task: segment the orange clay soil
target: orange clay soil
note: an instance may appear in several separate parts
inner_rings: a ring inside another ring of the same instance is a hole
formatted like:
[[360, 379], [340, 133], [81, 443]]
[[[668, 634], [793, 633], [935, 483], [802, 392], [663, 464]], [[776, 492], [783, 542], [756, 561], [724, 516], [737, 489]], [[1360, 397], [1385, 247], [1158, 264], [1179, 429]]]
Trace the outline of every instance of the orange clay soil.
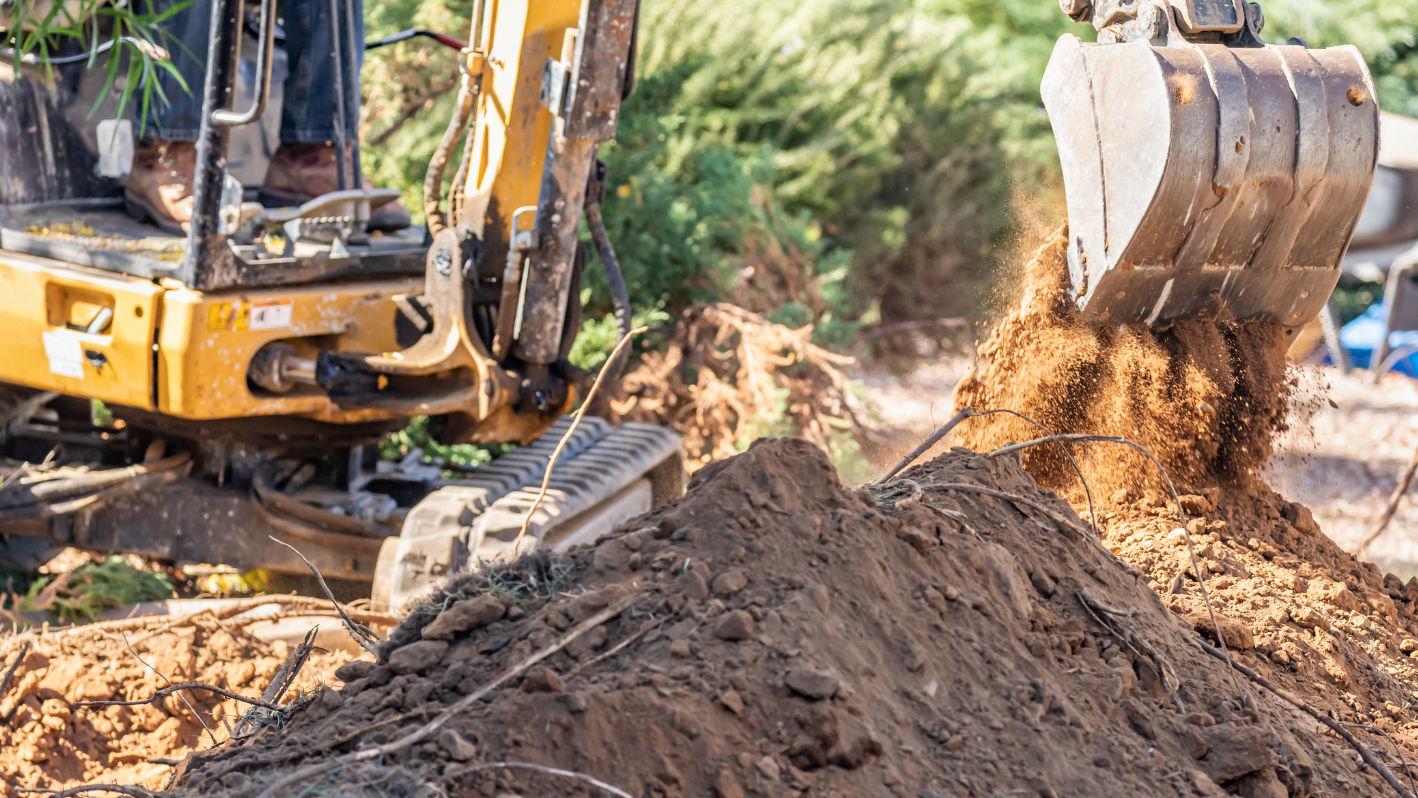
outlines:
[[[289, 652], [286, 642], [267, 644], [245, 632], [241, 620], [198, 615], [177, 619], [162, 616], [52, 630], [40, 629], [0, 640], [0, 659], [8, 669], [24, 649], [0, 708], [0, 795], [18, 795], [16, 787], [61, 789], [95, 781], [159, 789], [171, 780], [176, 763], [188, 753], [229, 737], [227, 723], [234, 724], [248, 706], [197, 689], [170, 695], [151, 705], [97, 709], [75, 708], [77, 702], [145, 699], [169, 682], [201, 681], [249, 696], [260, 696]], [[333, 670], [353, 658], [348, 653], [316, 651], [280, 702], [293, 700], [329, 678]]]

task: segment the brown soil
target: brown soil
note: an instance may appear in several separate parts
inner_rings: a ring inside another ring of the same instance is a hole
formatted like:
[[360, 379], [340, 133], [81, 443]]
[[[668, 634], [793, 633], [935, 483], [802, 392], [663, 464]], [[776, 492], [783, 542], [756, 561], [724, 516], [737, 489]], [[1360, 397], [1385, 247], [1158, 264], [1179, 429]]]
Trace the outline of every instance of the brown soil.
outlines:
[[[190, 752], [213, 744], [204, 723], [219, 741], [228, 738], [228, 723], [234, 724], [248, 707], [201, 690], [184, 691], [186, 700], [172, 694], [151, 705], [97, 709], [76, 708], [77, 701], [144, 700], [169, 682], [201, 681], [247, 695], [260, 696], [289, 652], [286, 642], [264, 643], [245, 632], [241, 620], [222, 620], [200, 615], [182, 619], [158, 617], [55, 630], [43, 629], [4, 638], [0, 658], [7, 669], [28, 643], [0, 707], [0, 795], [14, 795], [16, 787], [61, 789], [96, 781], [160, 789], [171, 780], [176, 763]], [[281, 702], [290, 701], [330, 678], [333, 670], [353, 658], [348, 653], [315, 653]]]
[[[190, 758], [177, 782], [179, 794], [251, 796], [294, 767], [396, 739], [506, 671], [618, 596], [639, 596], [632, 607], [544, 661], [524, 678], [450, 718], [445, 729], [399, 754], [302, 779], [306, 794], [430, 794], [550, 796], [604, 794], [562, 777], [506, 769], [450, 778], [465, 763], [527, 762], [587, 773], [636, 796], [1153, 795], [1373, 795], [1378, 783], [1354, 767], [1352, 755], [1278, 702], [1232, 680], [1218, 664], [1187, 642], [1191, 632], [1137, 576], [1098, 543], [1022, 504], [945, 487], [949, 483], [986, 486], [1042, 503], [1082, 527], [1064, 501], [1038, 490], [1012, 457], [991, 461], [960, 448], [906, 473], [907, 478], [870, 492], [843, 488], [822, 451], [799, 439], [760, 440], [747, 453], [699, 470], [685, 497], [561, 558], [534, 558], [452, 583], [391, 634], [380, 661], [345, 668], [343, 690], [326, 692], [282, 727]], [[1106, 629], [1079, 603], [1082, 592], [1132, 615]]]
[[[1418, 587], [1346, 553], [1325, 536], [1307, 508], [1276, 495], [1259, 477], [1277, 435], [1311, 397], [1298, 397], [1296, 374], [1285, 367], [1286, 334], [1274, 325], [1189, 322], [1156, 333], [1141, 325], [1096, 328], [1082, 322], [1067, 303], [1064, 261], [1066, 226], [1041, 247], [1027, 271], [1024, 300], [982, 348], [978, 370], [956, 388], [956, 406], [1019, 411], [1055, 432], [1123, 436], [1142, 443], [1158, 456], [1182, 493], [1214, 608], [1232, 622], [1246, 663], [1340, 719], [1377, 726], [1393, 733], [1413, 757], [1418, 748], [1418, 725], [1409, 709], [1418, 693], [1418, 670], [1408, 655], [1418, 649], [1414, 610]], [[1204, 605], [1174, 508], [1151, 462], [1118, 444], [1069, 444], [1092, 490], [1103, 541], [1118, 557], [1141, 570], [1174, 611], [1208, 629]], [[1082, 513], [1088, 506], [1075, 471], [1054, 446], [1025, 452], [1025, 468], [1045, 486], [1065, 494]], [[967, 421], [956, 440], [981, 451], [1044, 434], [1008, 414]], [[1386, 737], [1371, 730], [1359, 732], [1371, 746], [1393, 750]]]

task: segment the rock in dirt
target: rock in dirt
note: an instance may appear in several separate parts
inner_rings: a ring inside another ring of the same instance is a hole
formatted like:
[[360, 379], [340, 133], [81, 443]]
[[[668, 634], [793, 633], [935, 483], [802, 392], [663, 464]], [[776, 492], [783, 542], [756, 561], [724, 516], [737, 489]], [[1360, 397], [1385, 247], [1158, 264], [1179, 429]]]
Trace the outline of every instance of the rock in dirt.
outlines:
[[754, 621], [751, 614], [743, 610], [735, 610], [726, 613], [719, 618], [714, 627], [714, 636], [722, 640], [735, 641], [743, 641], [753, 637], [754, 629]]
[[796, 693], [810, 699], [817, 701], [829, 699], [837, 692], [839, 684], [838, 679], [828, 672], [804, 666], [792, 668], [785, 676], [785, 683]]
[[441, 612], [435, 620], [422, 630], [422, 637], [431, 640], [451, 640], [459, 634], [481, 628], [502, 618], [506, 612], [506, 608], [495, 596], [483, 595], [456, 603], [447, 610]]
[[728, 598], [734, 596], [747, 585], [747, 578], [743, 571], [738, 569], [732, 569], [720, 574], [715, 578], [712, 584], [713, 593], [720, 598]]
[[456, 731], [452, 729], [445, 729], [438, 735], [438, 746], [450, 759], [460, 762], [465, 762], [474, 758], [477, 752], [476, 746], [466, 740]]
[[1246, 624], [1228, 617], [1218, 612], [1214, 613], [1216, 624], [1220, 626], [1222, 634], [1219, 638], [1212, 622], [1212, 614], [1203, 609], [1196, 611], [1188, 611], [1183, 615], [1195, 629], [1214, 640], [1223, 639], [1228, 649], [1239, 651], [1249, 650], [1255, 647], [1255, 636]]
[[449, 648], [449, 644], [441, 640], [423, 640], [395, 649], [388, 658], [388, 669], [396, 674], [407, 674], [425, 671], [437, 664]]
[[563, 678], [556, 672], [548, 668], [541, 667], [531, 669], [524, 678], [520, 690], [525, 693], [556, 693], [565, 692], [566, 684]]
[[1274, 733], [1267, 728], [1226, 723], [1210, 727], [1204, 732], [1209, 752], [1197, 762], [1209, 776], [1218, 783], [1233, 780], [1254, 772], [1272, 769], [1279, 761], [1271, 746], [1275, 743]]

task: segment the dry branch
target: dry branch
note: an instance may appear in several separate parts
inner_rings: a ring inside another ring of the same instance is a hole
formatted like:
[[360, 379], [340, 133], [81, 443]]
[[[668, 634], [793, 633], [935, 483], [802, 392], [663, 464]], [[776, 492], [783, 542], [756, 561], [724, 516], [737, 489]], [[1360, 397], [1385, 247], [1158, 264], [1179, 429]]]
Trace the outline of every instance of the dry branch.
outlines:
[[498, 769], [525, 769], [545, 774], [578, 780], [596, 787], [620, 798], [635, 798], [631, 794], [588, 775], [578, 772], [521, 762], [494, 762], [464, 767], [445, 775], [442, 780], [445, 781], [479, 772]]
[[1188, 637], [1190, 641], [1212, 656], [1225, 661], [1251, 681], [1280, 698], [1332, 730], [1358, 752], [1363, 761], [1375, 770], [1394, 790], [1402, 798], [1415, 798], [1414, 794], [1399, 781], [1392, 771], [1380, 762], [1372, 751], [1346, 730], [1342, 724], [1314, 708], [1297, 695], [1276, 685], [1255, 671], [1237, 662], [1224, 652], [1196, 637]]
[[973, 415], [971, 408], [967, 406], [949, 420], [921, 444], [900, 460], [887, 471], [870, 484], [877, 485], [890, 479], [903, 470], [947, 435], [958, 425]]
[[1369, 545], [1385, 531], [1395, 514], [1403, 496], [1408, 492], [1418, 472], [1418, 447], [1414, 453], [1406, 469], [1395, 490], [1391, 496], [1385, 510], [1375, 528], [1364, 540], [1358, 550], [1357, 556], [1365, 559]]
[[12, 680], [21, 663], [31, 647], [31, 641], [26, 641], [6, 671], [2, 680], [0, 680], [0, 699], [7, 693]]
[[20, 787], [12, 788], [17, 792], [49, 795], [55, 798], [65, 798], [95, 792], [106, 792], [132, 796], [136, 798], [152, 798], [155, 794], [147, 790], [135, 786], [110, 784], [91, 784], [60, 790]]
[[149, 698], [129, 701], [116, 701], [112, 700], [84, 702], [78, 702], [73, 705], [77, 708], [86, 708], [116, 706], [135, 706], [153, 703], [175, 692], [190, 689], [200, 689], [219, 694], [225, 697], [256, 706], [277, 710], [279, 706], [263, 699], [245, 696], [205, 682], [182, 682], [158, 689]]
[[554, 467], [569, 440], [578, 428], [586, 412], [600, 388], [607, 373], [613, 370], [610, 366], [617, 362], [621, 352], [635, 336], [646, 331], [648, 327], [643, 326], [632, 330], [621, 339], [613, 349], [604, 366], [597, 374], [596, 378], [577, 411], [571, 423], [550, 456], [543, 477], [541, 488], [534, 502], [526, 515], [514, 543], [513, 550], [515, 556], [530, 526], [533, 516], [539, 508], [546, 497]]
[[372, 654], [378, 655], [374, 643], [379, 641], [378, 636], [362, 625], [355, 622], [334, 598], [332, 593], [318, 569], [297, 549], [293, 546], [272, 536], [268, 536], [272, 540], [290, 549], [298, 555], [306, 564], [315, 576], [331, 603], [339, 614], [351, 636], [360, 647]]
[[565, 647], [588, 631], [615, 617], [635, 603], [640, 597], [640, 593], [632, 593], [597, 613], [579, 624], [553, 643], [534, 653], [492, 681], [446, 708], [428, 722], [398, 740], [378, 746], [369, 746], [342, 756], [292, 770], [268, 785], [256, 798], [272, 798], [287, 786], [305, 782], [330, 770], [355, 762], [376, 759], [398, 753], [428, 739], [453, 717], [468, 711], [492, 691], [523, 674], [534, 665]]

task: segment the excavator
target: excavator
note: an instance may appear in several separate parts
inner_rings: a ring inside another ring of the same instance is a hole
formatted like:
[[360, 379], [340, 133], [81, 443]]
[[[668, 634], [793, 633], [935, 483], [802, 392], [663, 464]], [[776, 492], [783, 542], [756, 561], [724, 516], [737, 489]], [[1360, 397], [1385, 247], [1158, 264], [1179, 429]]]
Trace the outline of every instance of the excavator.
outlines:
[[[241, 0], [215, 0], [191, 226], [186, 237], [169, 235], [124, 216], [114, 166], [125, 153], [116, 123], [85, 121], [96, 78], [63, 70], [47, 81], [20, 66], [0, 87], [0, 346], [0, 452], [43, 467], [0, 485], [0, 535], [97, 551], [128, 552], [162, 560], [303, 573], [309, 560], [325, 575], [368, 584], [376, 607], [403, 607], [448, 574], [515, 555], [524, 526], [534, 547], [555, 550], [587, 541], [684, 491], [679, 440], [667, 429], [588, 418], [568, 438], [569, 416], [594, 376], [566, 361], [580, 327], [579, 286], [590, 257], [577, 231], [584, 218], [613, 295], [622, 336], [629, 334], [630, 304], [600, 213], [606, 177], [596, 149], [614, 136], [620, 107], [633, 87], [639, 0], [478, 0], [456, 67], [462, 74], [454, 115], [431, 162], [424, 191], [427, 226], [392, 235], [367, 230], [370, 213], [394, 193], [355, 186], [288, 209], [261, 206], [241, 180], [260, 180], [259, 135], [277, 57], [275, 0], [248, 14]], [[1368, 70], [1356, 49], [1264, 44], [1260, 6], [1238, 0], [1059, 0], [1065, 14], [1096, 29], [1096, 43], [1067, 33], [1054, 49], [1041, 86], [1060, 152], [1070, 219], [1069, 268], [1077, 307], [1092, 323], [1165, 325], [1195, 317], [1274, 322], [1296, 330], [1322, 312], [1376, 170], [1378, 111]], [[379, 459], [377, 441], [420, 415], [439, 443], [518, 444], [516, 450], [476, 468], [426, 461], [418, 450], [396, 462]], [[445, 198], [444, 174], [460, 139], [465, 146]], [[537, 502], [555, 448], [565, 440], [541, 504]]]

